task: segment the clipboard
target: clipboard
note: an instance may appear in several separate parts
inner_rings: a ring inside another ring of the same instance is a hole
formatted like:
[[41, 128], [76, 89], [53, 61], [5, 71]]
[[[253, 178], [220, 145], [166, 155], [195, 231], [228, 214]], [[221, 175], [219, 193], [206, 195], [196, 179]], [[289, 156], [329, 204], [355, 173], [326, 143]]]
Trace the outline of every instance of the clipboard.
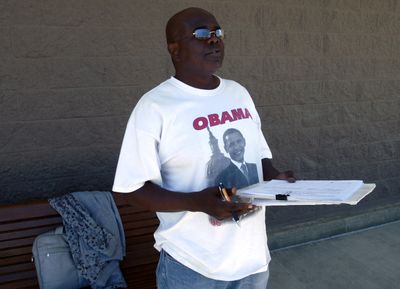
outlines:
[[[275, 195], [270, 189], [269, 182], [263, 182], [247, 187], [238, 190], [237, 195], [245, 201], [260, 206], [279, 206], [302, 205], [336, 205], [343, 204], [356, 205], [376, 188], [376, 184], [372, 183], [368, 183], [366, 184], [359, 180], [321, 181], [297, 181], [297, 187], [292, 186], [298, 190], [300, 190], [302, 186], [307, 193], [302, 195], [301, 192], [290, 191], [291, 186], [288, 182], [273, 180], [273, 188], [277, 190]], [[335, 185], [341, 185], [331, 192], [324, 192], [323, 190], [324, 186]], [[282, 186], [282, 190], [278, 189]]]

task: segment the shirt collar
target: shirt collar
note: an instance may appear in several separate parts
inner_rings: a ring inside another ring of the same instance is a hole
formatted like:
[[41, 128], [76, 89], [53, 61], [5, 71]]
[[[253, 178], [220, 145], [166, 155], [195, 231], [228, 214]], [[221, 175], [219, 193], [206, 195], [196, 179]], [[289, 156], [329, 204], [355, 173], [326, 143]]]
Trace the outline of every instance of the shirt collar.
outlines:
[[246, 165], [244, 161], [242, 162], [238, 162], [232, 159], [231, 158], [232, 163], [240, 169], [243, 164]]

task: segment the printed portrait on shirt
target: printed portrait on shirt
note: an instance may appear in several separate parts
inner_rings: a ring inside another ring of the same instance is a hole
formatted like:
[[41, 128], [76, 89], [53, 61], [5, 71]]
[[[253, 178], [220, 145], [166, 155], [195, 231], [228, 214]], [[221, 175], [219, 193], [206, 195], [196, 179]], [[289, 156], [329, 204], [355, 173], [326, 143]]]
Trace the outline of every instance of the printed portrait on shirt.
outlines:
[[218, 145], [218, 141], [213, 135], [210, 129], [208, 128], [210, 139], [210, 144], [212, 155], [207, 167], [207, 175], [210, 181], [209, 182], [210, 185], [217, 185], [220, 183], [229, 188], [235, 187], [239, 189], [259, 182], [256, 163], [246, 162], [245, 157], [246, 139], [238, 129], [232, 128], [227, 129], [223, 134], [222, 141], [225, 152], [229, 157], [225, 156], [220, 150]]
[[225, 151], [230, 155], [230, 161], [229, 166], [224, 169], [216, 178], [216, 183], [223, 183], [227, 187], [235, 187], [239, 189], [259, 182], [258, 178], [257, 167], [255, 163], [246, 162], [244, 158], [246, 144], [246, 140], [240, 131], [234, 128], [230, 128], [225, 131], [223, 135], [223, 142]]
[[[257, 170], [257, 164], [245, 161], [245, 156], [246, 139], [238, 129], [232, 128], [227, 129], [223, 134], [223, 145], [225, 152], [229, 157], [224, 155], [219, 148], [217, 139], [213, 135], [210, 129], [208, 128], [210, 138], [209, 143], [212, 151], [212, 155], [207, 165], [207, 176], [211, 187], [221, 183], [226, 187], [230, 188], [235, 187], [239, 189], [259, 182]], [[219, 226], [223, 224], [223, 222], [210, 216], [209, 219], [210, 223], [215, 226]], [[255, 210], [252, 212], [241, 216], [240, 218], [248, 217], [259, 210]]]

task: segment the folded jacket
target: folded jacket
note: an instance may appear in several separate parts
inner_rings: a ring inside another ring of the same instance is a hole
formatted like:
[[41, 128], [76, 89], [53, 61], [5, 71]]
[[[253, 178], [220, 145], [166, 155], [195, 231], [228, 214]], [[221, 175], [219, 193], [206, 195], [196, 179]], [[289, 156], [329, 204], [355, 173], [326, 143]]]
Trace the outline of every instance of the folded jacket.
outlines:
[[121, 261], [125, 255], [125, 237], [121, 219], [117, 208], [110, 192], [89, 191], [91, 192], [76, 192], [59, 197], [56, 197], [49, 200], [50, 205], [62, 216], [66, 239], [70, 247], [73, 259], [80, 275], [89, 281], [92, 288], [126, 288], [127, 286], [119, 266], [119, 261]]

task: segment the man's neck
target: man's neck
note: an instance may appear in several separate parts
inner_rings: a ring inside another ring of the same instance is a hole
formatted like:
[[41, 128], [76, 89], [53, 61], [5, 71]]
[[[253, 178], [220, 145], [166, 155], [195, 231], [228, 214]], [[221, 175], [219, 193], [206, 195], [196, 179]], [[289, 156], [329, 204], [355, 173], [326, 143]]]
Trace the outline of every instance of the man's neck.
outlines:
[[176, 73], [175, 78], [190, 86], [201, 89], [214, 89], [218, 87], [220, 83], [220, 82], [219, 78], [214, 75], [212, 75], [205, 77], [187, 77], [187, 76]]
[[241, 165], [246, 163], [245, 162], [244, 160], [240, 161], [236, 161], [232, 159], [231, 160], [233, 164], [235, 164], [239, 169]]

